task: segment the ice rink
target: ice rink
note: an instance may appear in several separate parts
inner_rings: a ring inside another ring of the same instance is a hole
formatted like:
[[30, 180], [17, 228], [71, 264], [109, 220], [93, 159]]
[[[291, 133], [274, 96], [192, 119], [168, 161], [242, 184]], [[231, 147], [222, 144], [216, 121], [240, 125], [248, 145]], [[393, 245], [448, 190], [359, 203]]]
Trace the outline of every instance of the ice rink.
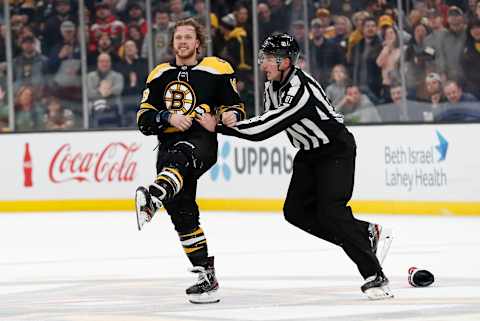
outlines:
[[[332, 320], [411, 320], [442, 321], [480, 320], [480, 217], [434, 217], [379, 215], [357, 215], [363, 219], [378, 222], [393, 230], [394, 240], [384, 266], [396, 299], [384, 301], [369, 301], [359, 290], [363, 280], [341, 249], [304, 233], [285, 222], [279, 213], [202, 213], [202, 225], [208, 238], [210, 251], [215, 257], [222, 298], [220, 304], [194, 305], [186, 301], [183, 290], [195, 280], [187, 271], [189, 265], [167, 215], [161, 212], [141, 233], [137, 231], [134, 213], [0, 214], [0, 321], [27, 320], [40, 321], [188, 321], [293, 320], [297, 321]], [[413, 288], [407, 284], [407, 269], [412, 266], [428, 269], [436, 276], [435, 284], [427, 288]]]

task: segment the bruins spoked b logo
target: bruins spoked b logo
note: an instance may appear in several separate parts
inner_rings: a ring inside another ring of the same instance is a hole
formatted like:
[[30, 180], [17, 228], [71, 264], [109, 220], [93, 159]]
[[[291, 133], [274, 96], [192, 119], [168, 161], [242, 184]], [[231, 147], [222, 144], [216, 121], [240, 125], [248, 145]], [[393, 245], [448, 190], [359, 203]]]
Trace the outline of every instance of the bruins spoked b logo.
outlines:
[[181, 81], [176, 80], [169, 83], [166, 88], [164, 95], [164, 99], [167, 109], [179, 114], [187, 115], [191, 114], [194, 110], [196, 99], [195, 94], [192, 88], [188, 83]]

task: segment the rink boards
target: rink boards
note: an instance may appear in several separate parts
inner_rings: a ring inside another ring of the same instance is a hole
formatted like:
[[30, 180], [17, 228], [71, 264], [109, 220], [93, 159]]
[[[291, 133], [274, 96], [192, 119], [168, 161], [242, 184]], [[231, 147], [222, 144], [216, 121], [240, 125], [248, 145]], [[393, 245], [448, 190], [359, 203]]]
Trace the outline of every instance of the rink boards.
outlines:
[[[156, 141], [155, 137], [146, 137], [135, 131], [104, 131], [100, 132], [85, 132], [18, 134], [0, 135], [0, 142], [4, 149], [0, 170], [2, 180], [0, 198], [0, 212], [133, 210], [132, 196], [137, 186], [150, 183], [155, 176]], [[480, 124], [437, 125], [362, 126], [349, 127], [357, 139], [358, 150], [355, 191], [351, 204], [356, 212], [401, 214], [406, 213], [460, 215], [480, 215], [480, 154], [472, 139], [480, 130]], [[200, 179], [198, 190], [199, 205], [204, 210], [237, 211], [281, 211], [290, 178], [295, 151], [283, 133], [264, 142], [251, 142], [219, 135], [218, 163]]]

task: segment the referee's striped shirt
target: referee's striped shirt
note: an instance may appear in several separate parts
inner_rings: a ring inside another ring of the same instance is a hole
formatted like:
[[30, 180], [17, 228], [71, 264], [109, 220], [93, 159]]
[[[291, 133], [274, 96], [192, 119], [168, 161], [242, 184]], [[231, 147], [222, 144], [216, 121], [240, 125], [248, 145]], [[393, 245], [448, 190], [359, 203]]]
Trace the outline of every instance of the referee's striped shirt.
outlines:
[[343, 121], [343, 116], [335, 111], [325, 93], [316, 80], [298, 68], [293, 68], [285, 81], [280, 84], [270, 81], [265, 83], [264, 104], [265, 112], [261, 115], [238, 122], [235, 127], [217, 126], [217, 132], [250, 140], [257, 141], [266, 139], [284, 130], [294, 147], [305, 150], [317, 148], [334, 140], [339, 131], [344, 128]]

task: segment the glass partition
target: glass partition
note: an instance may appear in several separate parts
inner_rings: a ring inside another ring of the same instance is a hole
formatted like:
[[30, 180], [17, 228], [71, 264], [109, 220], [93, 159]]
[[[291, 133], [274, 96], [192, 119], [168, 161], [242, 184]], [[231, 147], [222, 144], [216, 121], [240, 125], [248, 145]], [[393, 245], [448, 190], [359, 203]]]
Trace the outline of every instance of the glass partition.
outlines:
[[256, 62], [258, 48], [266, 37], [275, 32], [289, 32], [296, 38], [301, 48], [299, 66], [313, 75], [323, 87], [336, 109], [344, 114], [348, 124], [479, 121], [480, 73], [480, 5], [478, 1], [449, 2], [442, 1], [358, 1], [256, 0], [252, 1], [170, 0], [83, 1], [53, 0], [49, 1], [4, 1], [0, 19], [0, 131], [27, 131], [102, 128], [135, 128], [138, 103], [149, 72], [158, 64], [173, 59], [173, 54], [169, 46], [173, 24], [178, 19], [194, 17], [205, 26], [208, 36], [203, 54], [218, 56], [230, 62], [238, 74], [238, 89], [246, 105], [248, 117], [261, 112], [264, 77]]
[[[409, 121], [466, 121], [479, 120], [478, 104], [480, 83], [480, 78], [473, 75], [476, 71], [475, 65], [480, 62], [480, 57], [475, 44], [480, 40], [480, 24], [475, 12], [476, 1], [469, 1], [470, 5], [466, 5], [466, 1], [458, 2], [458, 6], [450, 5], [445, 1], [437, 1], [431, 4], [414, 3], [410, 11], [406, 11], [403, 36], [404, 42], [403, 56], [405, 69], [404, 75], [405, 79], [406, 103], [404, 107]], [[394, 94], [395, 89], [391, 87], [391, 93]]]
[[252, 27], [252, 4], [249, 2], [237, 2], [234, 6], [221, 7], [218, 3], [212, 2], [212, 8], [213, 12], [218, 19], [218, 26], [215, 31], [213, 39], [213, 54], [226, 60], [230, 63], [235, 70], [237, 75], [237, 88], [245, 103], [246, 112], [249, 117], [255, 115], [254, 94], [254, 73], [253, 36], [254, 30]]
[[148, 70], [147, 59], [141, 56], [144, 39], [148, 29], [145, 12], [145, 3], [138, 1], [124, 1], [115, 3], [103, 2], [97, 2], [88, 8], [90, 17], [85, 31], [87, 64], [86, 81], [86, 94], [88, 110], [88, 123], [90, 128], [108, 128], [131, 127], [135, 124], [135, 114], [138, 104], [139, 96], [143, 87]]
[[10, 131], [10, 118], [9, 95], [10, 92], [7, 86], [8, 85], [7, 72], [7, 44], [5, 22], [5, 18], [2, 9], [0, 12], [0, 132]]

